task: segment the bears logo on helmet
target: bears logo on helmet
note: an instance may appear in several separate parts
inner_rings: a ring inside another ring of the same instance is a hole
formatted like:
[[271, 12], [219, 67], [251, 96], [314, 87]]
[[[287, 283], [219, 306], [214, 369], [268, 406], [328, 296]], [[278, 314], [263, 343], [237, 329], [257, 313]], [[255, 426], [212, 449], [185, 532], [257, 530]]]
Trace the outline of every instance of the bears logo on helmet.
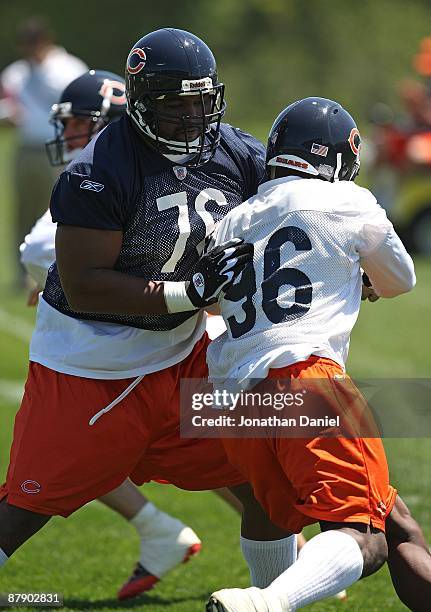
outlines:
[[361, 143], [360, 135], [359, 131], [355, 126], [351, 131], [349, 137], [349, 143], [352, 150], [355, 155], [358, 156], [359, 154]]
[[134, 75], [140, 72], [144, 67], [147, 59], [145, 51], [139, 47], [135, 47], [129, 54], [127, 61], [127, 70], [130, 74]]
[[123, 106], [124, 107], [126, 103], [125, 88], [124, 82], [105, 79], [98, 93], [104, 98], [109, 98], [111, 104]]

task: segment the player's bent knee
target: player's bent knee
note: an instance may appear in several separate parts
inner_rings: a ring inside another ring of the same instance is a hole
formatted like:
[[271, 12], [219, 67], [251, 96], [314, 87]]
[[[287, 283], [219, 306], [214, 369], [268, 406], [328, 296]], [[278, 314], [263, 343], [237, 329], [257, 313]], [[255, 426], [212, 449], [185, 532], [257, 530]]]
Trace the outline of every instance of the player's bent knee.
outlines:
[[360, 548], [363, 558], [363, 568], [361, 578], [371, 575], [379, 570], [387, 560], [388, 556], [388, 548], [385, 535], [383, 532], [375, 530], [373, 531], [361, 532], [357, 531], [354, 535], [350, 529], [350, 535], [355, 538]]
[[248, 506], [253, 505], [258, 503], [254, 495], [252, 487], [250, 483], [246, 482], [238, 485], [233, 486], [229, 487], [229, 491], [244, 505]]
[[291, 535], [291, 533], [273, 523], [266, 511], [255, 497], [250, 483], [244, 483], [230, 488], [230, 490], [237, 498], [241, 503], [243, 508], [242, 517], [241, 532], [243, 537], [253, 540], [262, 540], [266, 541], [271, 540], [282, 539]]
[[230, 490], [241, 503], [243, 508], [243, 515], [251, 516], [256, 517], [256, 521], [260, 518], [262, 519], [267, 516], [265, 511], [254, 495], [252, 487], [249, 483], [244, 483], [230, 488]]
[[375, 531], [364, 534], [364, 540], [363, 547], [361, 548], [364, 559], [364, 566], [363, 568], [362, 577], [368, 576], [379, 570], [387, 560], [388, 556], [388, 548], [385, 535], [382, 531]]
[[15, 551], [18, 548], [45, 525], [51, 517], [20, 508], [8, 503], [5, 498], [0, 503], [0, 548], [10, 557]]
[[388, 548], [384, 532], [364, 524], [358, 523], [333, 523], [321, 520], [320, 524], [322, 532], [332, 529], [341, 530], [355, 539], [361, 551], [363, 558], [363, 569], [361, 578], [366, 577], [376, 572], [387, 561], [388, 555]]

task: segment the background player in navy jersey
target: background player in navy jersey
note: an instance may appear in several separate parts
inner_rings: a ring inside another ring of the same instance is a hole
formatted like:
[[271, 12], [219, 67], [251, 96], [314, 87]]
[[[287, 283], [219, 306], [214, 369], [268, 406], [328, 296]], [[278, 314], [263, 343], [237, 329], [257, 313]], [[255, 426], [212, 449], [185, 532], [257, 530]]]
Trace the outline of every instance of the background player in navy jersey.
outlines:
[[264, 171], [264, 148], [258, 141], [221, 121], [225, 109], [223, 85], [218, 81], [214, 56], [201, 40], [183, 30], [163, 29], [145, 36], [133, 46], [127, 61], [126, 84], [128, 115], [100, 132], [59, 178], [51, 202], [52, 219], [59, 224], [56, 240], [57, 264], [52, 265], [38, 309], [37, 322], [30, 349], [30, 369], [24, 397], [16, 422], [7, 481], [0, 490], [0, 564], [55, 514], [67, 516], [88, 501], [106, 494], [130, 476], [138, 485], [151, 479], [166, 480], [187, 490], [233, 487], [245, 505], [245, 524], [260, 524], [272, 534], [285, 534], [271, 524], [243, 484], [243, 478], [226, 461], [222, 446], [216, 441], [179, 438], [179, 383], [182, 377], [207, 377], [204, 307], [214, 302], [245, 265], [251, 249], [236, 239], [201, 257], [204, 241], [225, 214], [255, 192]]

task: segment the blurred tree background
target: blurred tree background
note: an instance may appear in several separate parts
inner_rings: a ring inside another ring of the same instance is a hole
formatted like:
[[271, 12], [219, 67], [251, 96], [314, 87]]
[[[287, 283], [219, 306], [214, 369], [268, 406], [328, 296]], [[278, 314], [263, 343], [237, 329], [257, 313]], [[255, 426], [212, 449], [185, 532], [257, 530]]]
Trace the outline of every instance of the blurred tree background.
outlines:
[[13, 4], [0, 0], [0, 70], [19, 56], [15, 43], [16, 26], [25, 18], [37, 13], [48, 18], [56, 33], [57, 42], [95, 68], [104, 68], [122, 73], [127, 54], [133, 43], [145, 33], [164, 26], [172, 26], [190, 30], [205, 40], [213, 50], [218, 62], [220, 77], [226, 84], [229, 107], [227, 120], [265, 138], [273, 118], [288, 102], [309, 95], [318, 95], [337, 99], [351, 111], [362, 126], [368, 119], [370, 108], [379, 100], [397, 108], [396, 82], [403, 78], [414, 76], [412, 60], [421, 38], [431, 34], [431, 1], [424, 0], [308, 0], [184, 0], [180, 2], [172, 0], [107, 0], [100, 2], [77, 0], [70, 2], [55, 0], [21, 0]]

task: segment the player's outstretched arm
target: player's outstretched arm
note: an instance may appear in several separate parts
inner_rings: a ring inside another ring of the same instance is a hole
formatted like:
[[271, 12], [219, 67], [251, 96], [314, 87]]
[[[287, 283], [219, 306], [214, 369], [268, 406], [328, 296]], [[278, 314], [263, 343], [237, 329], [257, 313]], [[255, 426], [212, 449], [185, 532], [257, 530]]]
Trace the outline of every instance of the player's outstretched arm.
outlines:
[[361, 266], [368, 276], [375, 292], [378, 296], [387, 298], [396, 296], [412, 290], [416, 283], [416, 279], [413, 262], [400, 239], [393, 229], [392, 229], [380, 246], [373, 252], [367, 256], [361, 258]]
[[391, 223], [387, 218], [385, 210], [378, 204], [372, 193], [365, 189], [352, 185], [352, 192], [354, 196], [351, 202], [354, 206], [349, 214], [355, 216], [355, 222], [356, 226], [354, 242], [354, 246], [360, 257], [360, 265], [370, 280], [370, 285], [377, 296], [386, 298], [393, 297], [409, 291], [414, 287], [416, 280], [413, 261], [395, 231]]
[[150, 281], [125, 274], [114, 269], [121, 249], [123, 236], [122, 231], [98, 230], [65, 225], [60, 225], [57, 230], [56, 241], [57, 263], [62, 285], [71, 308], [77, 311], [110, 314], [126, 314], [130, 315], [161, 314], [194, 310], [205, 307], [215, 302], [220, 292], [227, 289], [235, 280], [252, 256], [252, 246], [245, 244], [238, 238], [213, 249], [201, 257], [191, 281], [165, 283], [158, 281]]

